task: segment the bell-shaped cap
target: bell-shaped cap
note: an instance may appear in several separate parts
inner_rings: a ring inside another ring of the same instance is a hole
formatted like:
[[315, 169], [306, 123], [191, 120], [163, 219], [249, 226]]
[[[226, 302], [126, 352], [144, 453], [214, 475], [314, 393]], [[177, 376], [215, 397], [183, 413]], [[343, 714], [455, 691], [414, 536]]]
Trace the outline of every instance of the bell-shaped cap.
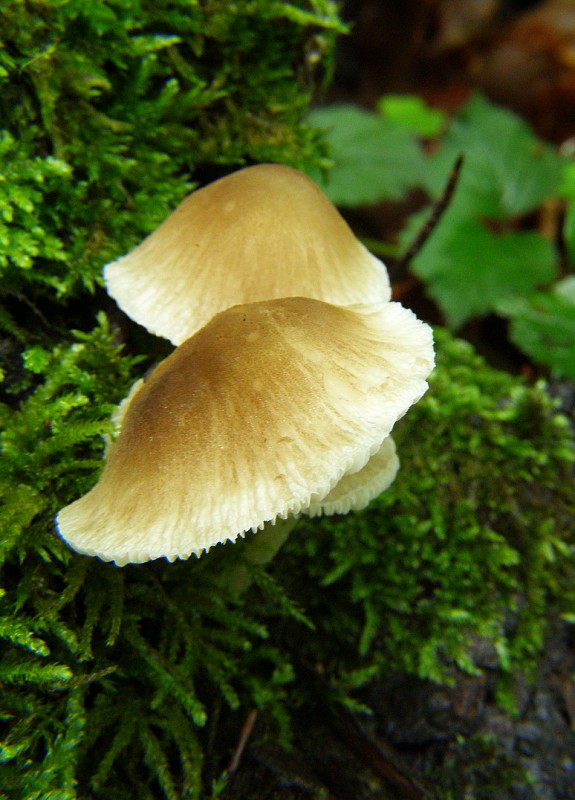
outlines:
[[262, 528], [265, 523], [310, 509], [313, 514], [332, 503], [328, 496], [345, 475], [359, 474], [378, 450], [394, 471], [392, 444], [382, 446], [397, 419], [427, 390], [426, 379], [433, 366], [432, 330], [397, 303], [343, 308], [312, 299], [296, 297], [236, 306], [216, 315], [205, 327], [181, 345], [134, 392], [120, 412], [121, 431], [109, 450], [102, 477], [91, 491], [59, 512], [56, 522], [61, 536], [77, 551], [121, 564], [165, 557], [171, 560], [201, 553], [214, 545]]
[[194, 192], [150, 235], [130, 253], [104, 267], [104, 277], [108, 292], [129, 316], [153, 333], [179, 344], [191, 336], [217, 313], [234, 305], [291, 296], [305, 296], [340, 305], [386, 301], [390, 299], [390, 287], [386, 268], [356, 238], [340, 214], [315, 183], [302, 173], [290, 167], [274, 164], [264, 164], [243, 169]]

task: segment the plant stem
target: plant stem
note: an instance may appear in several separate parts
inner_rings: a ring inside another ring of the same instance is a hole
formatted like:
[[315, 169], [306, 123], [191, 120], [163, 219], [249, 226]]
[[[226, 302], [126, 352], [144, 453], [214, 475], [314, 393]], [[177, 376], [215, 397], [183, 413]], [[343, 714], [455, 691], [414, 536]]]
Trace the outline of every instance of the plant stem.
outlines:
[[228, 577], [230, 590], [238, 595], [247, 590], [251, 584], [253, 570], [270, 562], [283, 545], [297, 523], [298, 518], [289, 517], [284, 520], [279, 520], [273, 525], [268, 525], [261, 531], [254, 534], [248, 534], [242, 560], [231, 569]]

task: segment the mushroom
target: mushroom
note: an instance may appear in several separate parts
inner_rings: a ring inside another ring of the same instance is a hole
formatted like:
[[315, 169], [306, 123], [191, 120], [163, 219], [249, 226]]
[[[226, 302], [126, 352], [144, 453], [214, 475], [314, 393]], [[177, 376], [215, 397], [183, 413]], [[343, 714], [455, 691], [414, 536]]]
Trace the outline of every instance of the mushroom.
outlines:
[[312, 298], [291, 297], [234, 306], [220, 313], [180, 346], [134, 389], [118, 415], [120, 433], [110, 447], [100, 480], [88, 493], [60, 511], [56, 519], [60, 535], [77, 551], [122, 565], [159, 558], [184, 559], [291, 515], [333, 513], [364, 504], [393, 479], [398, 464], [389, 434], [395, 423], [427, 389], [426, 379], [433, 366], [432, 330], [396, 302], [344, 308]]
[[340, 305], [388, 301], [390, 297], [389, 279], [384, 265], [358, 241], [340, 214], [314, 182], [296, 169], [276, 164], [263, 164], [239, 170], [194, 192], [150, 235], [132, 251], [104, 268], [104, 277], [108, 292], [128, 315], [153, 333], [167, 338], [177, 345], [189, 338], [217, 313], [233, 305], [291, 296], [305, 296]]
[[313, 502], [303, 511], [307, 516], [314, 517], [322, 515], [345, 514], [352, 510], [356, 511], [364, 509], [372, 499], [389, 487], [395, 478], [399, 467], [399, 460], [397, 456], [395, 444], [390, 435], [383, 442], [381, 446], [362, 469], [345, 475], [325, 497], [318, 501]]

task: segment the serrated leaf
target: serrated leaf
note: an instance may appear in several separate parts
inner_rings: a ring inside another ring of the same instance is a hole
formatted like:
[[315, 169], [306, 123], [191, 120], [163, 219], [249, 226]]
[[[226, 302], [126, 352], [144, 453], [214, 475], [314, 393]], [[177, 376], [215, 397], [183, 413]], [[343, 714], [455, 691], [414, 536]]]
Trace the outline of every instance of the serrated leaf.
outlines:
[[325, 131], [325, 137], [333, 164], [325, 178], [318, 172], [310, 175], [322, 188], [333, 203], [344, 206], [353, 206], [372, 203], [387, 199], [399, 199], [411, 188], [423, 183], [424, 160], [414, 136], [403, 126], [353, 106], [335, 105], [326, 108], [314, 110], [307, 119], [310, 124]]
[[378, 102], [377, 107], [380, 115], [406, 128], [413, 133], [422, 137], [433, 137], [438, 135], [444, 126], [446, 118], [443, 112], [428, 105], [421, 97], [414, 95], [403, 95], [389, 94], [383, 96]]
[[428, 187], [432, 194], [437, 195], [441, 192], [446, 176], [459, 155], [464, 154], [464, 163], [459, 180], [458, 197], [472, 213], [502, 219], [521, 215], [535, 208], [556, 191], [562, 178], [563, 161], [550, 146], [536, 138], [527, 124], [514, 114], [490, 103], [477, 94], [453, 121], [436, 155], [430, 159]]
[[446, 218], [436, 230], [424, 248], [413, 261], [413, 271], [428, 282], [428, 292], [440, 305], [449, 326], [456, 328], [472, 317], [495, 310], [499, 302], [516, 294], [526, 294], [537, 287], [553, 280], [556, 274], [555, 255], [552, 245], [537, 233], [530, 232], [494, 233], [479, 222], [469, 220], [452, 226]]
[[537, 362], [547, 365], [555, 372], [567, 378], [575, 379], [575, 276], [570, 276], [556, 285], [552, 291], [544, 293], [540, 292], [525, 298], [514, 298], [499, 304], [498, 309], [502, 314], [511, 318], [510, 336], [515, 345]]
[[563, 227], [563, 237], [569, 256], [570, 263], [575, 263], [575, 185], [573, 195], [573, 196], [567, 206], [565, 213], [565, 217]]

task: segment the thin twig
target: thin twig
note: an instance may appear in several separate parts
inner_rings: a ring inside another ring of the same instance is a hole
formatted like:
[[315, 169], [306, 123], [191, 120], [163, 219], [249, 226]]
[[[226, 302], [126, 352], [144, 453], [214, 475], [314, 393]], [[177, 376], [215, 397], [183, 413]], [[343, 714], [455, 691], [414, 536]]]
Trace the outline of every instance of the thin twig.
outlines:
[[257, 709], [252, 709], [248, 715], [240, 733], [239, 739], [227, 769], [227, 773], [230, 774], [234, 773], [237, 769], [240, 763], [243, 753], [251, 735], [258, 713]]
[[461, 153], [457, 158], [447, 179], [443, 192], [433, 206], [429, 217], [417, 234], [407, 250], [395, 263], [395, 270], [399, 271], [402, 268], [406, 267], [420, 250], [433, 232], [450, 201], [457, 185], [464, 159], [464, 157]]
[[396, 798], [403, 800], [436, 800], [435, 796], [407, 766], [401, 762], [393, 748], [366, 730], [355, 716], [340, 710], [339, 714], [333, 720], [333, 725], [336, 731], [354, 753], [378, 775], [383, 778], [396, 794]]

